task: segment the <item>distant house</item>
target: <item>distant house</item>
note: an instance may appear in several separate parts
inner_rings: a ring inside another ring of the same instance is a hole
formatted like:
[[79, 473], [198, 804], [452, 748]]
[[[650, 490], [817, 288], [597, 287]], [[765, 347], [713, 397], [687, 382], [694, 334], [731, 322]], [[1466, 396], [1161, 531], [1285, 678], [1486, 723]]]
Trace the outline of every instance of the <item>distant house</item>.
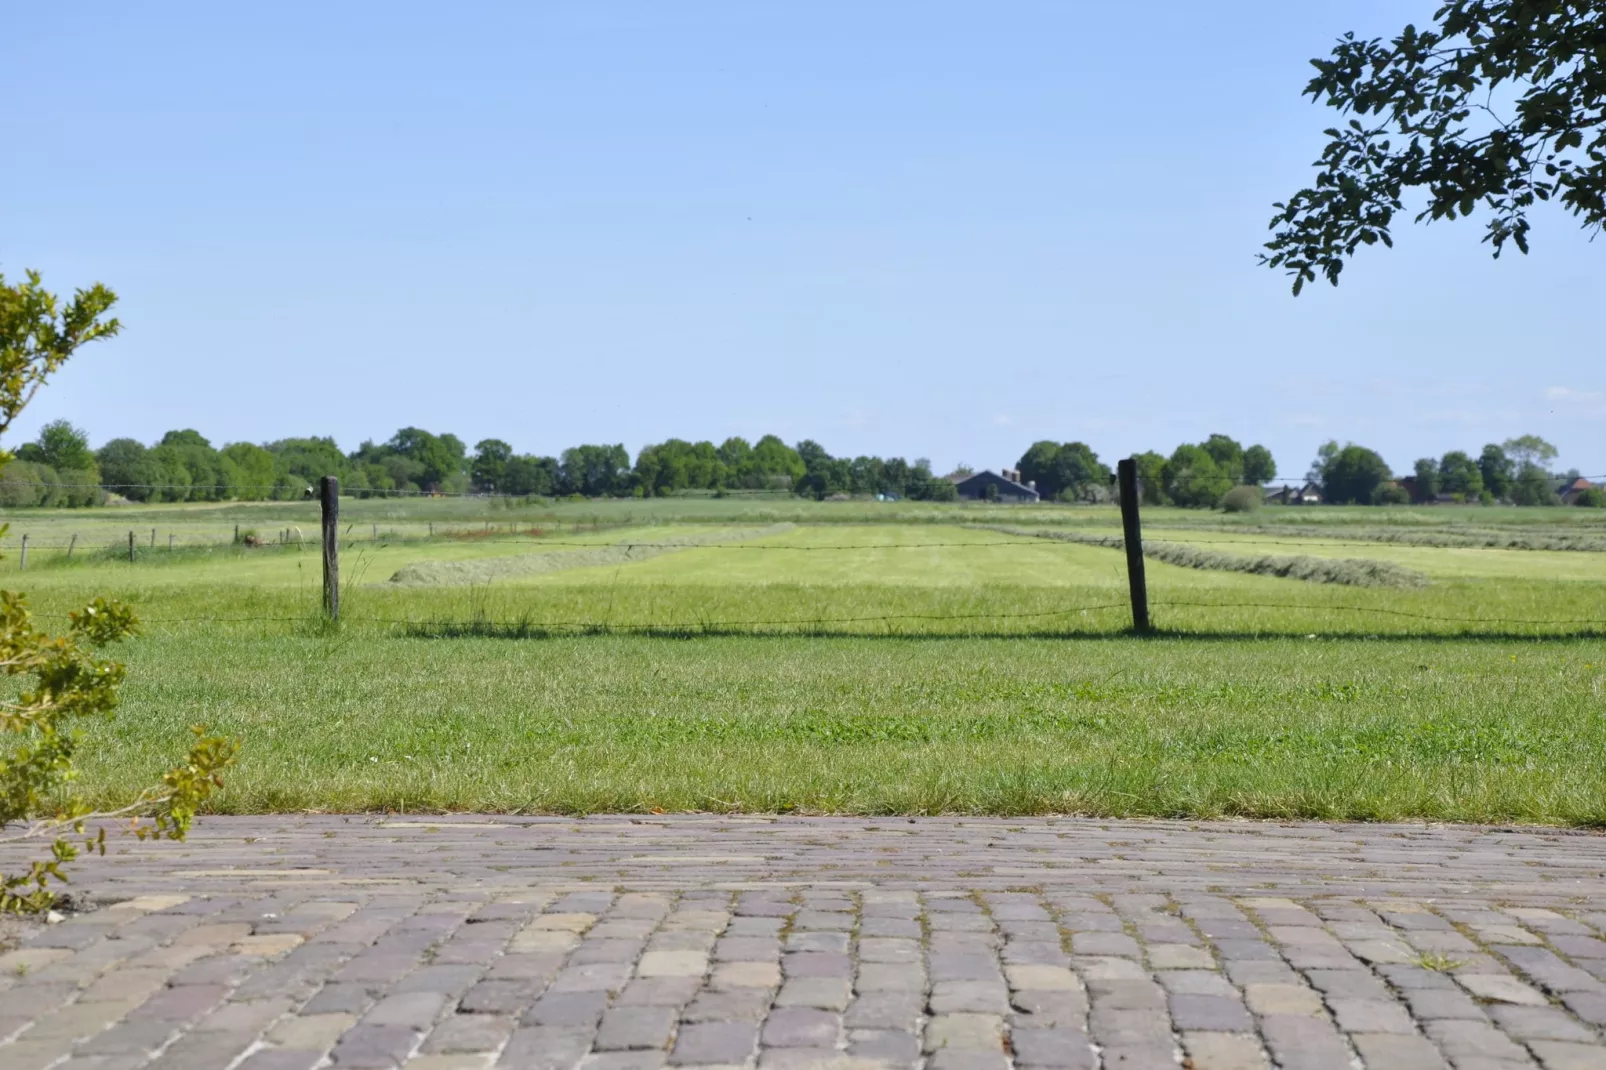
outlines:
[[1290, 485], [1266, 488], [1265, 501], [1269, 504], [1300, 505], [1320, 504], [1324, 501], [1319, 484], [1308, 482], [1299, 487]]
[[1033, 484], [1020, 483], [1018, 470], [1005, 469], [1003, 474], [987, 471], [978, 472], [955, 481], [958, 497], [963, 500], [991, 500], [1007, 502], [1038, 502], [1040, 497]]
[[1557, 489], [1557, 493], [1564, 504], [1573, 505], [1582, 493], [1591, 489], [1596, 489], [1594, 484], [1581, 476], [1563, 481]]

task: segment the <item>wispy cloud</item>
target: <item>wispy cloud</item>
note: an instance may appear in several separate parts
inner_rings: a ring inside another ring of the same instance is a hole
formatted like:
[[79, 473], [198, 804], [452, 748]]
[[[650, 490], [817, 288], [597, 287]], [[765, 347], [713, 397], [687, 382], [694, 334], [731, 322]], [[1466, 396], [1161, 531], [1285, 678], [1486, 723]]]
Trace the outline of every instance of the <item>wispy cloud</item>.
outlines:
[[1007, 414], [995, 414], [992, 419], [994, 425], [1007, 427], [1014, 426], [1015, 422], [1013, 418]]
[[1594, 390], [1580, 390], [1565, 386], [1551, 386], [1545, 390], [1545, 397], [1552, 401], [1586, 404], [1599, 404], [1606, 401], [1606, 391]]

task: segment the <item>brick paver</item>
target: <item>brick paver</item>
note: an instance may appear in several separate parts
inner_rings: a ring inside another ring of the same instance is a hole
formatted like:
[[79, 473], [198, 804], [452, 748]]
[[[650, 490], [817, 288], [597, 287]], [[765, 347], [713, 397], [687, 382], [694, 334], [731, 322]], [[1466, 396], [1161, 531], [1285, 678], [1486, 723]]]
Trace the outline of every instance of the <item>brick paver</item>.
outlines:
[[7, 1070], [319, 1070], [325, 1068], [656, 1070], [661, 1067], [1003, 1068], [1541, 1068], [1606, 1067], [1606, 836], [1548, 830], [1319, 824], [1107, 822], [1063, 819], [844, 819], [612, 816], [583, 819], [308, 817], [205, 818], [185, 844], [120, 843], [75, 867], [82, 913], [28, 930], [0, 959], [0, 1066]]

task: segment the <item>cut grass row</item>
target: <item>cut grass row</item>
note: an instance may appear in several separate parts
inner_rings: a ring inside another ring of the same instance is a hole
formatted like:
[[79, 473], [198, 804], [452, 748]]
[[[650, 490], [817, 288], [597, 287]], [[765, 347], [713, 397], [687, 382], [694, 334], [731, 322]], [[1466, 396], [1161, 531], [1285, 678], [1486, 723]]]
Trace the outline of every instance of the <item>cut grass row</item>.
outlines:
[[[1108, 634], [1125, 626], [1126, 579], [1122, 555], [1113, 549], [959, 528], [817, 526], [739, 542], [681, 548], [647, 559], [525, 575], [497, 564], [511, 550], [506, 544], [446, 542], [366, 546], [345, 555], [344, 619], [350, 630], [438, 622], [515, 625], [518, 634], [567, 629], [651, 629], [675, 634], [741, 631], [858, 634]], [[1345, 588], [1151, 563], [1148, 584], [1157, 624], [1163, 629], [1208, 634], [1579, 635], [1606, 632], [1606, 584], [1581, 555], [1552, 555], [1573, 569], [1529, 569], [1537, 553], [1389, 548], [1393, 554], [1436, 555], [1434, 583], [1425, 589]], [[318, 614], [321, 580], [315, 552], [218, 550], [161, 565], [114, 563], [30, 571], [25, 578], [37, 609], [58, 618], [98, 593], [132, 602], [154, 629], [169, 635], [223, 628], [239, 636], [305, 634]], [[398, 572], [458, 564], [497, 581], [483, 585], [415, 586], [386, 582]], [[564, 539], [578, 546], [674, 545], [675, 528], [604, 532]], [[536, 541], [527, 556], [538, 563], [543, 556]], [[1512, 575], [1507, 557], [1528, 569]]]
[[[1179, 567], [1210, 571], [1233, 572], [1344, 586], [1409, 588], [1427, 586], [1426, 575], [1389, 562], [1367, 559], [1319, 557], [1308, 555], [1236, 554], [1178, 543], [1149, 539], [1142, 542], [1143, 556]], [[986, 530], [1120, 549], [1126, 545], [1122, 536], [1058, 530], [1043, 530], [990, 526]]]

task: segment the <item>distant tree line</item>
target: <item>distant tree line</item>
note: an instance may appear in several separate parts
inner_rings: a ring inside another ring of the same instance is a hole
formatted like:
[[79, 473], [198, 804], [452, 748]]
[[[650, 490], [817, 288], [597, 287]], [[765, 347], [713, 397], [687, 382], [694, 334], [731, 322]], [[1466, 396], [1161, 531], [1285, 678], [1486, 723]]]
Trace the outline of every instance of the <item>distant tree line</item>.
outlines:
[[1577, 471], [1558, 476], [1545, 467], [1558, 456], [1556, 448], [1537, 435], [1526, 435], [1485, 445], [1477, 457], [1455, 449], [1438, 458], [1417, 459], [1411, 475], [1396, 477], [1378, 452], [1354, 444], [1324, 443], [1307, 476], [1321, 486], [1325, 501], [1337, 504], [1399, 504], [1447, 501], [1492, 504], [1497, 502], [1520, 505], [1561, 505], [1556, 486], [1558, 479], [1577, 478]]
[[[671, 439], [642, 448], [633, 461], [623, 444], [577, 445], [557, 457], [517, 454], [505, 440], [483, 439], [470, 451], [459, 437], [408, 426], [381, 444], [366, 440], [348, 455], [329, 437], [288, 438], [259, 445], [240, 441], [216, 448], [195, 429], [169, 431], [153, 445], [119, 437], [92, 451], [85, 433], [64, 420], [46, 425], [0, 472], [0, 507], [101, 505], [111, 492], [137, 502], [299, 499], [325, 474], [338, 475], [345, 493], [364, 497], [428, 493], [590, 498], [769, 491], [810, 497], [865, 496], [936, 501], [956, 498], [955, 478], [970, 473], [968, 467], [941, 478], [924, 458], [835, 457], [812, 439], [790, 445], [770, 434], [753, 443], [735, 436], [719, 444]], [[1540, 437], [1529, 435], [1486, 446], [1476, 458], [1460, 450], [1418, 461], [1411, 476], [1395, 477], [1380, 454], [1359, 445], [1323, 444], [1308, 474], [1330, 502], [1380, 504], [1445, 500], [1553, 504], [1559, 500], [1547, 465], [1558, 453]], [[1180, 444], [1168, 456], [1150, 451], [1135, 455], [1143, 499], [1148, 504], [1207, 508], [1220, 506], [1235, 486], [1260, 486], [1278, 474], [1270, 450], [1217, 433], [1202, 442]], [[1021, 480], [1032, 483], [1045, 500], [1098, 503], [1112, 497], [1112, 470], [1087, 443], [1043, 440], [1032, 444], [1017, 463]]]
[[1521, 505], [1551, 505], [1559, 502], [1554, 486], [1554, 478], [1546, 466], [1558, 455], [1555, 447], [1536, 435], [1525, 435], [1497, 444], [1486, 444], [1476, 459], [1463, 451], [1451, 451], [1439, 459], [1423, 458], [1415, 461], [1411, 500], [1422, 502], [1440, 500], [1446, 496], [1455, 501], [1503, 501]]
[[[1142, 499], [1146, 504], [1209, 508], [1219, 505], [1235, 485], [1259, 485], [1275, 477], [1277, 468], [1269, 449], [1258, 444], [1246, 448], [1228, 435], [1215, 433], [1202, 443], [1178, 445], [1168, 457], [1152, 450], [1134, 455]], [[1059, 446], [1047, 441], [1034, 444], [1020, 460], [1022, 479], [1035, 479], [1040, 495], [1058, 500], [1102, 500], [1111, 494], [1111, 473], [1090, 448], [1079, 442]]]
[[363, 497], [429, 493], [559, 497], [661, 496], [687, 492], [773, 491], [823, 498], [839, 495], [877, 495], [937, 500], [955, 498], [953, 483], [933, 475], [929, 461], [871, 457], [835, 458], [817, 443], [806, 440], [793, 447], [771, 434], [753, 443], [735, 436], [719, 444], [672, 439], [642, 448], [633, 463], [624, 445], [578, 445], [555, 457], [517, 454], [505, 440], [484, 439], [471, 452], [459, 437], [408, 426], [383, 443], [366, 441], [348, 455], [329, 437], [289, 438], [263, 444], [233, 443], [216, 448], [196, 430], [171, 430], [152, 446], [121, 437], [91, 451], [86, 433], [65, 421], [55, 421], [0, 472], [0, 507], [96, 505], [113, 493], [137, 502], [299, 499], [323, 475], [337, 475], [345, 493]]

